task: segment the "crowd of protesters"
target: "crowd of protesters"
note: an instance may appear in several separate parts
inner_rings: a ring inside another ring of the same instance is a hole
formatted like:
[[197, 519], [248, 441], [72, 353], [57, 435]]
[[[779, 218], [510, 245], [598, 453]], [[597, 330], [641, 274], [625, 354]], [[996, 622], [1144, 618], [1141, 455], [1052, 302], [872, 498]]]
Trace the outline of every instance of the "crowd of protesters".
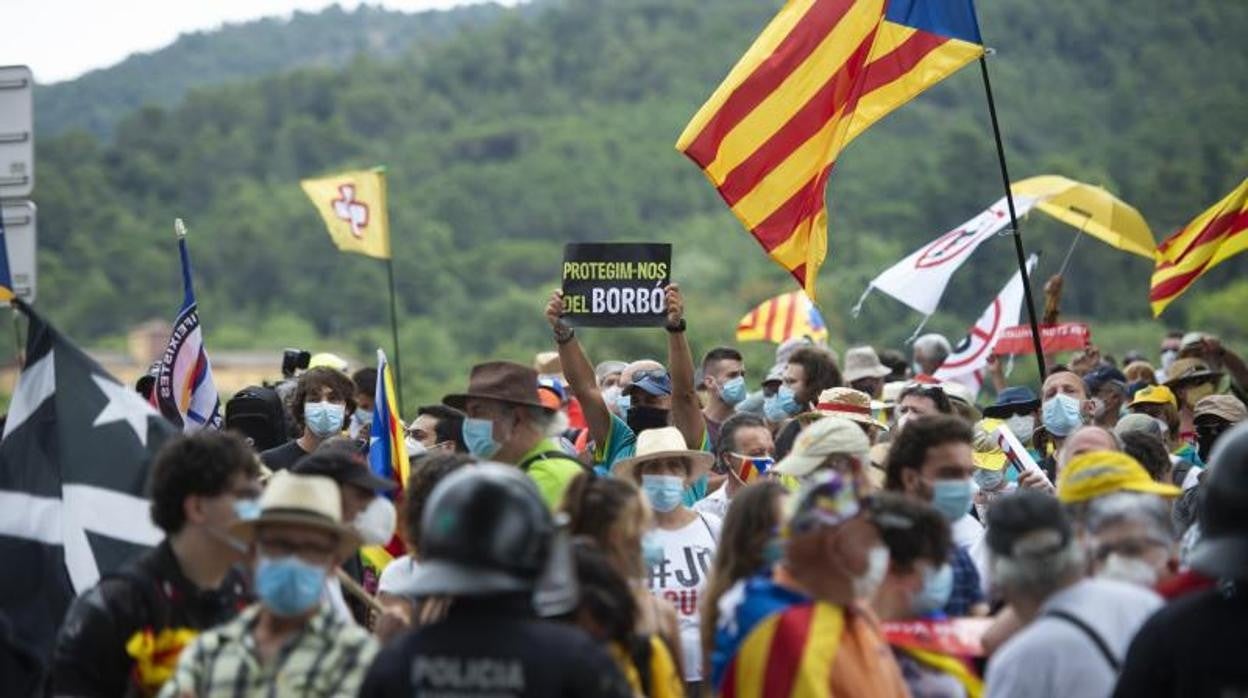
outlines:
[[1051, 361], [1042, 385], [1010, 385], [995, 363], [991, 398], [933, 377], [952, 349], [943, 336], [920, 336], [909, 355], [879, 347], [829, 348], [798, 337], [779, 346], [774, 366], [747, 366], [739, 350], [717, 346], [695, 364], [679, 287], [666, 289], [666, 358], [588, 357], [555, 292], [544, 309], [554, 343], [530, 365], [495, 360], [473, 367], [463, 391], [416, 410], [404, 425], [411, 472], [401, 484], [370, 471], [367, 456], [375, 371], [348, 374], [338, 361], [317, 361], [281, 391], [283, 410], [266, 421], [255, 407], [278, 398], [251, 389], [227, 407], [226, 430], [179, 437], [162, 449], [151, 471], [151, 516], [166, 538], [74, 601], [61, 629], [45, 689], [55, 696], [740, 696], [1248, 696], [1248, 664], [1237, 658], [1248, 641], [1248, 365], [1213, 336], [1166, 335], [1155, 363], [1141, 353], [1119, 363], [1090, 347], [1062, 364]]

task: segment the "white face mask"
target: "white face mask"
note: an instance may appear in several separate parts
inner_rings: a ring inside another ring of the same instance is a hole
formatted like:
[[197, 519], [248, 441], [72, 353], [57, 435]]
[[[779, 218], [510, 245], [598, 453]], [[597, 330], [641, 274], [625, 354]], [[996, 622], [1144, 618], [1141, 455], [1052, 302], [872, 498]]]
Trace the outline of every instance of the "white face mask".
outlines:
[[405, 438], [405, 447], [409, 458], [419, 457], [425, 455], [428, 451], [425, 445], [421, 442], [409, 436], [410, 437]]
[[358, 514], [351, 525], [361, 537], [366, 545], [384, 545], [390, 541], [395, 531], [397, 516], [393, 503], [385, 497], [376, 496], [365, 509]]
[[855, 599], [868, 599], [874, 596], [885, 577], [889, 566], [890, 556], [888, 548], [883, 545], [878, 545], [871, 548], [868, 554], [868, 563], [867, 570], [861, 575], [852, 580]]
[[1025, 443], [1031, 439], [1035, 430], [1035, 417], [1032, 415], [1015, 415], [1006, 419], [1006, 424], [1009, 429], [1021, 442]]
[[1117, 553], [1110, 553], [1096, 575], [1101, 578], [1111, 579], [1137, 585], [1151, 589], [1156, 585], [1158, 578], [1158, 573], [1152, 565], [1140, 558], [1123, 556]]

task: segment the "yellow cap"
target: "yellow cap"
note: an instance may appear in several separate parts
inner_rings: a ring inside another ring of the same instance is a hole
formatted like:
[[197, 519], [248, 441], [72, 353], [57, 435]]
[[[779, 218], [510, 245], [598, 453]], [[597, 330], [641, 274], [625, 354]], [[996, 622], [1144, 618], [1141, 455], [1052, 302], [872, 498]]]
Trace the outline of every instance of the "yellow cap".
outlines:
[[1154, 481], [1143, 467], [1133, 458], [1121, 452], [1107, 451], [1094, 451], [1079, 455], [1066, 464], [1059, 476], [1057, 486], [1057, 498], [1064, 504], [1079, 503], [1110, 494], [1123, 491], [1148, 493], [1171, 497], [1178, 496], [1182, 490], [1174, 485]]
[[1170, 404], [1177, 408], [1177, 400], [1174, 394], [1170, 388], [1164, 385], [1157, 385], [1143, 388], [1136, 393], [1134, 398], [1130, 404], [1132, 406], [1143, 404]]

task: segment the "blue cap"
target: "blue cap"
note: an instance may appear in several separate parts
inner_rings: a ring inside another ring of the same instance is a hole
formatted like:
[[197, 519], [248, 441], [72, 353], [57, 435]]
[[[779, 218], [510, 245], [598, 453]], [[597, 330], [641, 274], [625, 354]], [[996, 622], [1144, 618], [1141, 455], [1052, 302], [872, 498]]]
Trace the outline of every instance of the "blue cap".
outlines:
[[639, 388], [654, 396], [666, 396], [671, 395], [672, 389], [670, 375], [665, 371], [657, 369], [637, 371], [632, 377], [630, 388]]
[[1117, 383], [1125, 393], [1128, 382], [1124, 374], [1116, 367], [1105, 365], [1101, 365], [1084, 375], [1083, 380], [1089, 395], [1093, 395], [1098, 392], [1100, 388], [1109, 383]]
[[1019, 413], [1029, 413], [1039, 408], [1040, 402], [1036, 395], [1028, 386], [1011, 386], [1001, 391], [993, 404], [983, 409], [983, 416], [997, 419], [1006, 418]]

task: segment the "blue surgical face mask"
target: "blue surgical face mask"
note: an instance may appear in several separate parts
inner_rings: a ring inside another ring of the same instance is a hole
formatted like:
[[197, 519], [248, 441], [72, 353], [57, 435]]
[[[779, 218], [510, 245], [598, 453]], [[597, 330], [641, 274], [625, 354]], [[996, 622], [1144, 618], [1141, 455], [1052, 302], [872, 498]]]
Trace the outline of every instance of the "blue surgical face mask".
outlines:
[[263, 605], [277, 615], [286, 617], [302, 615], [318, 604], [324, 592], [327, 573], [325, 569], [303, 561], [295, 556], [279, 558], [261, 557], [256, 567], [255, 586], [258, 597]]
[[673, 511], [681, 504], [684, 486], [683, 479], [673, 475], [647, 475], [642, 476], [642, 488], [645, 492], [653, 509], [658, 512], [665, 513]]
[[616, 400], [617, 410], [621, 419], [627, 419], [627, 414], [631, 406], [631, 396], [622, 392]]
[[306, 402], [304, 408], [304, 422], [308, 429], [317, 437], [323, 439], [331, 437], [341, 432], [346, 408], [342, 405], [325, 401], [320, 402]]
[[663, 547], [653, 531], [648, 531], [643, 536], [641, 540], [641, 546], [643, 562], [647, 568], [653, 567], [661, 564], [665, 559], [665, 555]]
[[353, 421], [358, 425], [362, 425], [371, 422], [372, 416], [372, 412], [363, 408], [357, 408], [354, 412], [352, 416]]
[[784, 555], [784, 541], [778, 536], [772, 536], [766, 541], [762, 550], [762, 557], [765, 566], [770, 567], [781, 561]]
[[735, 406], [744, 400], [747, 396], [746, 383], [744, 377], [738, 376], [723, 383], [720, 387], [720, 396], [723, 402], [730, 406]]
[[1060, 438], [1066, 437], [1083, 424], [1080, 402], [1071, 396], [1064, 394], [1058, 394], [1045, 402], [1042, 407], [1042, 419], [1045, 429], [1051, 434]]
[[261, 512], [261, 508], [258, 499], [240, 498], [235, 500], [233, 507], [237, 518], [241, 521], [251, 521], [258, 518]]
[[950, 522], [956, 521], [969, 512], [973, 494], [973, 488], [969, 479], [943, 479], [934, 481], [932, 505]]
[[470, 453], [478, 458], [489, 459], [493, 457], [502, 446], [493, 439], [493, 421], [489, 420], [469, 417], [464, 420], [462, 428], [462, 434], [466, 445]]
[[768, 420], [775, 422], [779, 422], [799, 413], [801, 409], [795, 398], [795, 392], [789, 387], [782, 384], [775, 396], [766, 400], [764, 406], [765, 415]]
[[935, 570], [928, 568], [924, 573], [924, 580], [922, 589], [912, 599], [912, 611], [919, 615], [925, 615], [938, 611], [947, 605], [952, 592], [954, 579], [952, 567], [947, 563]]
[[975, 484], [981, 491], [993, 492], [999, 489], [1004, 485], [1005, 479], [1004, 470], [990, 470], [977, 468], [972, 476]]

